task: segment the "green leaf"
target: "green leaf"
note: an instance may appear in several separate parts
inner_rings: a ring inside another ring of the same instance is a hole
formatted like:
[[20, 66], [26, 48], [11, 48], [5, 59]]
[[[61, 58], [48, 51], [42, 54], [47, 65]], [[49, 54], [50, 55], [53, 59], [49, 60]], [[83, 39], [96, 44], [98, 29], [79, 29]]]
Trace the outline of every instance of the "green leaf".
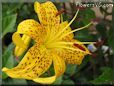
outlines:
[[54, 85], [60, 85], [62, 83], [63, 79], [61, 78], [64, 76], [60, 76], [60, 78], [59, 76], [53, 84]]
[[[11, 43], [5, 51], [2, 57], [2, 66], [5, 67], [12, 68], [14, 65], [13, 52], [14, 45], [12, 44]], [[8, 77], [3, 71], [2, 76], [3, 80], [4, 79]]]
[[75, 84], [72, 80], [68, 79], [69, 80], [65, 80], [61, 83], [64, 85], [75, 85]]
[[66, 68], [66, 72], [64, 73], [71, 75], [75, 73], [77, 65], [75, 64], [68, 64]]
[[63, 21], [67, 21], [68, 20], [68, 16], [65, 14], [63, 14], [62, 17], [63, 17]]
[[[94, 11], [89, 8], [87, 9], [86, 9], [82, 11], [80, 11], [78, 15], [80, 19], [79, 19], [78, 23], [77, 21], [74, 21], [72, 25], [76, 28], [82, 27], [90, 23], [92, 19], [96, 18], [95, 13]], [[75, 38], [82, 41], [93, 41], [97, 39], [97, 36], [93, 35], [91, 35], [88, 29], [89, 28], [85, 28], [85, 29], [75, 32], [75, 37], [73, 38]]]
[[89, 34], [89, 31], [86, 29], [76, 32], [75, 33], [75, 37], [73, 38], [75, 38], [82, 41], [91, 41], [96, 40], [96, 37]]
[[112, 68], [108, 67], [103, 67], [101, 68], [102, 74], [95, 79], [91, 81], [90, 82], [90, 83], [95, 84], [112, 84], [113, 79], [112, 75], [113, 76]]
[[18, 9], [20, 9], [22, 7], [23, 3], [14, 3], [16, 4], [12, 3], [3, 3], [2, 6], [2, 10], [3, 8], [2, 13], [3, 15], [2, 16], [4, 17], [11, 14], [16, 13]]
[[12, 78], [14, 86], [15, 85], [19, 85], [17, 84], [21, 85], [20, 84], [24, 85], [28, 84], [27, 83], [25, 79], [13, 79]]
[[27, 81], [24, 79], [18, 79], [8, 78], [2, 81], [3, 86], [4, 85], [27, 85]]
[[2, 37], [9, 32], [13, 32], [15, 30], [14, 27], [16, 22], [17, 14], [13, 14], [3, 17], [3, 21], [2, 19], [3, 24], [3, 28]]
[[82, 11], [80, 11], [79, 15], [82, 16], [83, 20], [82, 20], [85, 26], [86, 25], [92, 20], [92, 19], [96, 17], [95, 14], [95, 13], [92, 9], [88, 8], [89, 9], [86, 9]]
[[96, 25], [96, 28], [97, 30], [103, 38], [107, 38], [107, 32], [106, 25], [104, 23], [100, 23]]
[[[82, 62], [82, 64], [78, 65], [77, 68], [76, 73], [80, 72], [81, 70], [81, 69], [85, 68], [87, 67], [85, 67], [90, 60], [91, 57], [89, 56], [85, 56], [85, 57]], [[82, 72], [83, 72], [84, 71], [82, 71]]]

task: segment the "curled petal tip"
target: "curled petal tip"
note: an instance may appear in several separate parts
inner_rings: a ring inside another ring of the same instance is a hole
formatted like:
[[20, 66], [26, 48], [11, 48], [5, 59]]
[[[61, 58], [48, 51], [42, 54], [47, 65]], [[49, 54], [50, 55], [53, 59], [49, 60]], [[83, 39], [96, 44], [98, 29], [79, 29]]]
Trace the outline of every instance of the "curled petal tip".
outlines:
[[34, 4], [34, 9], [37, 14], [38, 10], [38, 9], [40, 5], [40, 3], [36, 1]]
[[56, 76], [51, 76], [53, 77], [41, 78], [37, 78], [32, 80], [38, 83], [47, 84], [51, 84], [56, 80]]
[[88, 54], [91, 55], [93, 54], [89, 51]]
[[3, 71], [7, 71], [9, 69], [5, 67], [1, 70]]

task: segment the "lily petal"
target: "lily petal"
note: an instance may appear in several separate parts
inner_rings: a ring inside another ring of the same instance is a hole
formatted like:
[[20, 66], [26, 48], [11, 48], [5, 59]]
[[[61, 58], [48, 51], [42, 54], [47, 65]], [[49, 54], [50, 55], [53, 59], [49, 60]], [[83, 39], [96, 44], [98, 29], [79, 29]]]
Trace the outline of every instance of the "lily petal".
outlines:
[[[80, 65], [81, 64], [83, 59], [84, 59], [85, 55], [90, 54], [89, 50], [82, 44], [81, 43], [80, 41], [73, 39], [72, 38], [71, 42], [78, 42], [76, 45], [76, 43], [71, 46], [74, 48], [82, 50], [80, 51], [76, 50], [74, 51], [66, 49], [61, 49], [61, 51], [59, 51], [58, 55], [62, 57], [63, 57], [66, 62], [66, 63], [71, 64], [75, 64]], [[81, 52], [82, 51], [84, 52]]]
[[47, 2], [40, 5], [44, 8], [42, 9], [45, 9], [46, 15], [45, 15], [47, 19], [47, 24], [46, 29], [47, 27], [47, 35], [48, 33], [47, 38], [48, 40], [52, 39], [53, 35], [55, 35], [58, 31], [58, 27], [60, 23], [60, 15], [56, 16], [56, 15], [58, 12], [57, 8], [55, 6], [52, 2], [48, 1]]
[[34, 7], [35, 11], [37, 14], [41, 23], [42, 25], [43, 23], [43, 26], [46, 30], [47, 31], [47, 35], [46, 40], [50, 40], [57, 31], [58, 33], [58, 29], [57, 29], [60, 23], [60, 15], [56, 16], [56, 15], [58, 12], [57, 8], [56, 7], [52, 2], [48, 1], [45, 3], [40, 4], [39, 2], [35, 2]]
[[34, 46], [30, 48], [24, 57], [19, 64], [15, 67], [11, 69], [5, 68], [2, 69], [2, 71], [3, 71], [9, 76], [13, 78], [22, 78], [32, 80], [36, 78], [37, 78], [46, 71], [47, 71], [47, 70], [50, 66], [52, 62], [52, 58], [50, 57], [50, 53], [43, 47], [42, 47], [37, 44], [34, 45]]
[[56, 80], [56, 76], [51, 76], [51, 77], [39, 78], [34, 79], [32, 80], [38, 83], [45, 84], [51, 84]]
[[44, 37], [46, 33], [44, 28], [36, 21], [32, 19], [29, 19], [25, 20], [19, 24], [17, 28], [17, 32], [21, 34], [25, 34], [29, 36], [36, 41], [37, 41], [42, 37]]
[[31, 40], [31, 38], [29, 36], [25, 35], [24, 36], [23, 34], [22, 39], [25, 44], [26, 46], [27, 44], [26, 48], [21, 48], [17, 46], [15, 47], [14, 54], [16, 57], [20, 56], [26, 51], [29, 46], [29, 44]]
[[55, 81], [57, 77], [61, 76], [65, 71], [65, 67], [66, 68], [64, 59], [60, 57], [54, 52], [52, 51], [53, 52], [52, 56], [53, 62], [55, 73], [55, 75], [54, 76], [46, 77], [42, 77], [44, 78], [39, 77], [35, 79], [33, 79], [33, 81], [44, 84], [51, 84]]
[[20, 47], [26, 48], [26, 44], [24, 42], [21, 38], [20, 34], [24, 34], [35, 40], [37, 42], [39, 42], [39, 39], [41, 42], [42, 39], [40, 38], [44, 37], [45, 38], [46, 33], [44, 28], [36, 21], [32, 19], [28, 19], [26, 20], [25, 20], [19, 24], [17, 30], [18, 28], [17, 32], [14, 33], [12, 37], [12, 39], [15, 44], [16, 45]]
[[54, 52], [53, 52], [52, 56], [54, 68], [55, 72], [55, 75], [54, 76], [46, 77], [42, 77], [44, 78], [39, 77], [35, 79], [32, 80], [38, 83], [47, 84], [51, 84], [55, 81], [57, 77], [61, 76], [65, 71], [66, 67], [65, 65], [65, 61]]
[[39, 19], [41, 23], [42, 24], [46, 25], [47, 24], [53, 26], [51, 25], [56, 25], [60, 23], [60, 15], [56, 16], [56, 15], [58, 12], [57, 8], [55, 6], [52, 2], [48, 1], [46, 3], [40, 4], [39, 2], [35, 2], [34, 7], [35, 11], [38, 15]]
[[57, 54], [53, 54], [53, 61], [55, 73], [56, 77], [58, 77], [64, 73], [66, 68], [64, 59], [63, 58], [58, 56]]
[[[47, 2], [40, 5], [44, 8], [42, 9], [45, 9], [47, 21], [49, 25], [50, 24], [51, 26], [55, 26], [58, 27], [55, 25], [59, 25], [60, 21], [60, 15], [56, 16], [56, 15], [58, 12], [57, 8], [56, 7], [52, 2], [48, 1]], [[50, 14], [51, 14], [51, 15], [50, 16]]]
[[34, 5], [34, 9], [38, 16], [39, 20], [41, 24], [46, 25], [47, 23], [47, 21], [45, 9], [43, 9], [43, 8], [39, 2], [35, 2]]
[[[61, 30], [67, 26], [68, 25], [68, 21], [65, 21], [61, 23], [59, 27], [59, 30]], [[74, 36], [74, 34], [72, 33], [63, 38], [63, 40], [69, 41], [70, 38], [71, 40]], [[64, 32], [63, 34], [62, 32], [62, 35], [67, 33], [71, 31], [72, 30], [69, 26]]]

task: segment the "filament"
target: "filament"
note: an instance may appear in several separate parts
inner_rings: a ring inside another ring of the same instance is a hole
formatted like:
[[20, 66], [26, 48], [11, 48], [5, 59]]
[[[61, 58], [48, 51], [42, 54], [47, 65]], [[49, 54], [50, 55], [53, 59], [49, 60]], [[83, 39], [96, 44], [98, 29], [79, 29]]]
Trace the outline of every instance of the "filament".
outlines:
[[66, 36], [74, 32], [84, 29], [88, 27], [93, 23], [91, 21], [90, 23], [83, 27], [73, 30], [72, 31], [62, 35], [59, 39], [58, 37], [58, 40], [61, 39]]
[[79, 9], [78, 9], [74, 17], [64, 29], [61, 29], [63, 30], [59, 32], [56, 36], [52, 38], [53, 39], [48, 42], [55, 40], [58, 36], [59, 36], [70, 26], [77, 16], [79, 11]]

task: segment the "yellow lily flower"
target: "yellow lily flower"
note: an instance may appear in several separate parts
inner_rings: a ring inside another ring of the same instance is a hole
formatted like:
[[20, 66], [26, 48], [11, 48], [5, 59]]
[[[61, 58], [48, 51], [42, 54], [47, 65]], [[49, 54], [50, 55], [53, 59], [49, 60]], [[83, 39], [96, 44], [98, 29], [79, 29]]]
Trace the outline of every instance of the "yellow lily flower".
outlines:
[[[65, 63], [68, 64], [75, 64], [80, 65], [85, 55], [90, 54], [89, 50], [82, 44], [87, 44], [90, 42], [81, 42], [72, 38], [74, 37], [73, 32], [86, 28], [93, 23], [90, 23], [87, 25], [83, 27], [73, 30], [71, 30], [70, 26], [75, 19], [77, 15], [79, 10], [76, 13], [74, 17], [69, 23], [66, 21], [60, 23], [60, 15], [56, 15], [58, 12], [57, 8], [55, 6], [52, 2], [48, 1], [45, 3], [40, 4], [39, 2], [35, 2], [34, 7], [36, 13], [38, 14], [38, 19], [39, 17], [40, 24], [36, 21], [32, 19], [29, 19], [25, 20], [19, 24], [17, 28], [17, 32], [14, 33], [12, 37], [12, 39], [14, 43], [19, 49], [23, 49], [22, 52], [28, 47], [28, 43], [30, 40], [31, 39], [35, 40], [36, 43], [29, 49], [23, 58], [17, 66], [11, 69], [9, 69], [5, 67], [1, 70], [3, 71], [9, 76], [13, 78], [21, 78], [29, 80], [32, 80], [39, 83], [45, 84], [49, 84], [53, 83], [56, 79], [58, 77], [62, 75], [65, 71]], [[55, 75], [47, 77], [40, 77], [41, 75], [47, 71], [52, 63], [53, 62], [55, 73]], [[27, 39], [28, 36], [28, 40], [26, 42], [23, 37], [22, 39], [20, 35], [21, 33]], [[17, 54], [19, 55], [23, 54], [21, 53], [22, 54]], [[17, 49], [16, 52], [18, 51]]]

